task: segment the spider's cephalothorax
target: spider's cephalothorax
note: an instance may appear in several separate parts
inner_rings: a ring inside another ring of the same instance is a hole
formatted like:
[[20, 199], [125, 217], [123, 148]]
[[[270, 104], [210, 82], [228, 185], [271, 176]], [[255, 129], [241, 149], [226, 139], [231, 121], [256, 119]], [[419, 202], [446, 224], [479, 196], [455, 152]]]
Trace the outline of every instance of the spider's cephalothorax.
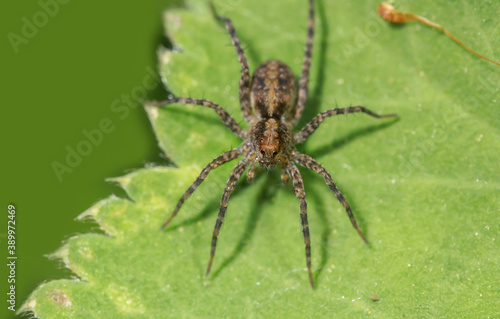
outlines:
[[202, 171], [196, 180], [183, 194], [169, 219], [162, 225], [163, 229], [177, 214], [184, 202], [204, 180], [211, 170], [239, 157], [244, 156], [233, 170], [223, 192], [218, 217], [213, 231], [210, 260], [207, 269], [207, 275], [212, 267], [218, 235], [224, 219], [230, 195], [239, 179], [248, 167], [247, 179], [252, 181], [256, 162], [265, 169], [271, 169], [277, 165], [281, 167], [283, 183], [287, 182], [289, 177], [292, 181], [296, 195], [300, 202], [300, 214], [306, 250], [306, 261], [310, 283], [313, 288], [314, 284], [311, 268], [311, 251], [309, 230], [307, 216], [307, 205], [302, 177], [295, 163], [310, 169], [321, 175], [328, 186], [345, 209], [353, 226], [366, 243], [366, 238], [360, 230], [349, 205], [335, 184], [331, 176], [322, 165], [309, 156], [298, 152], [293, 145], [305, 141], [319, 126], [326, 118], [340, 114], [363, 112], [377, 118], [396, 116], [395, 114], [379, 115], [361, 106], [331, 109], [318, 114], [298, 132], [293, 133], [292, 128], [299, 121], [307, 100], [309, 75], [314, 31], [314, 0], [309, 0], [309, 12], [308, 29], [305, 53], [298, 89], [291, 69], [280, 60], [270, 60], [259, 65], [251, 78], [247, 61], [231, 20], [217, 15], [210, 2], [211, 8], [215, 18], [224, 23], [236, 50], [241, 67], [239, 93], [241, 109], [245, 120], [251, 128], [246, 130], [219, 105], [211, 101], [181, 97], [155, 102], [147, 102], [148, 105], [161, 107], [173, 103], [201, 105], [215, 110], [225, 125], [235, 134], [244, 140], [239, 147], [225, 152], [210, 162]]

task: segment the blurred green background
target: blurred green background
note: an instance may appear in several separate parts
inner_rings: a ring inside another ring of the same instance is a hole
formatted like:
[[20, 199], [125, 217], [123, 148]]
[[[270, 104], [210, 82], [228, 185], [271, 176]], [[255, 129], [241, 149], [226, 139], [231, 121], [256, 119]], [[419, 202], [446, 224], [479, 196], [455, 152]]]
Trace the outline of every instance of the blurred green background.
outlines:
[[[163, 35], [161, 12], [172, 4], [172, 0], [151, 0], [146, 2], [100, 1], [43, 1], [2, 2], [1, 16], [2, 126], [1, 220], [0, 231], [2, 265], [6, 264], [7, 250], [7, 205], [14, 204], [16, 208], [16, 247], [17, 251], [16, 286], [16, 308], [20, 307], [32, 291], [43, 281], [69, 277], [70, 272], [43, 255], [53, 253], [68, 237], [97, 228], [92, 222], [81, 223], [73, 219], [97, 201], [113, 194], [123, 195], [122, 190], [104, 179], [108, 177], [120, 176], [132, 169], [142, 167], [148, 163], [164, 164], [149, 122], [141, 105], [135, 101], [129, 104], [119, 101], [125, 96], [138, 96], [147, 91], [147, 98], [165, 98], [166, 94], [156, 72], [157, 66], [156, 50], [159, 44], [168, 45]], [[6, 302], [8, 267], [2, 266], [0, 270], [1, 303], [0, 318], [14, 317]], [[67, 166], [68, 148], [88, 154], [82, 157], [80, 163], [74, 158], [72, 171], [57, 176], [52, 166], [55, 161]], [[115, 129], [103, 135], [100, 144], [97, 134], [92, 145], [82, 131], [93, 132], [106, 117]], [[143, 79], [150, 88], [156, 83], [153, 89], [144, 89]]]

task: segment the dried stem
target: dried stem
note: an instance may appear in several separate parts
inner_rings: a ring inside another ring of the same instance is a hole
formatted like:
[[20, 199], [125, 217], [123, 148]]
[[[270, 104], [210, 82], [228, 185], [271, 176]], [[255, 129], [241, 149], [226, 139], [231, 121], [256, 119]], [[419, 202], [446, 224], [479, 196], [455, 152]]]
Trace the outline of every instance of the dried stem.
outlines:
[[421, 23], [440, 30], [442, 31], [449, 37], [472, 54], [478, 57], [488, 61], [495, 64], [500, 65], [500, 63], [489, 59], [475, 52], [454, 36], [446, 29], [440, 25], [429, 20], [423, 17], [409, 13], [405, 13], [397, 11], [392, 5], [383, 2], [379, 5], [378, 10], [379, 15], [385, 20], [392, 23], [403, 23], [409, 21], [417, 21]]

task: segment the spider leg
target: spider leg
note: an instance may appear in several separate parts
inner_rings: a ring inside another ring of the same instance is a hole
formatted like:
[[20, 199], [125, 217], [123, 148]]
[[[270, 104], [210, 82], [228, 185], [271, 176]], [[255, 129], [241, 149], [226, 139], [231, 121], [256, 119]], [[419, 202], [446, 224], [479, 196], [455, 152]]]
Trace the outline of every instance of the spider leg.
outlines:
[[288, 175], [286, 167], [281, 167], [281, 179], [283, 184], [286, 185], [288, 184], [289, 179], [289, 175]]
[[239, 137], [244, 138], [244, 130], [236, 120], [224, 109], [219, 105], [213, 102], [207, 100], [201, 99], [195, 99], [183, 97], [178, 97], [167, 100], [161, 101], [146, 101], [145, 104], [151, 106], [162, 107], [167, 105], [176, 103], [198, 105], [210, 108], [216, 111], [222, 121], [233, 133]]
[[339, 190], [335, 184], [331, 176], [325, 168], [310, 156], [294, 151], [293, 158], [297, 163], [314, 171], [322, 176], [328, 186], [345, 209], [350, 220], [353, 226], [357, 232], [364, 242], [368, 244], [367, 239], [359, 228], [355, 218], [350, 207], [348, 203]]
[[184, 193], [179, 200], [172, 214], [163, 224], [160, 229], [164, 229], [177, 214], [180, 209], [185, 201], [190, 197], [197, 188], [205, 179], [208, 175], [210, 171], [240, 156], [241, 156], [242, 152], [239, 148], [235, 148], [225, 152], [213, 160], [202, 170], [200, 174], [195, 181]]
[[290, 176], [292, 180], [296, 197], [300, 200], [300, 213], [304, 238], [306, 253], [306, 262], [308, 270], [309, 278], [312, 288], [314, 288], [314, 282], [311, 269], [311, 257], [310, 236], [308, 223], [307, 216], [307, 205], [303, 181], [299, 171], [296, 166], [292, 162], [287, 168], [287, 172]]
[[324, 120], [326, 118], [331, 117], [336, 115], [345, 114], [351, 113], [362, 112], [374, 117], [379, 118], [395, 117], [398, 114], [391, 114], [379, 115], [361, 106], [350, 106], [352, 107], [340, 108], [336, 108], [325, 111], [318, 114], [297, 133], [295, 135], [295, 142], [300, 143], [304, 142], [320, 125]]
[[249, 168], [247, 172], [247, 182], [249, 182], [249, 183], [253, 181], [255, 174], [255, 164], [257, 163], [257, 159], [255, 159], [255, 160], [251, 162]]
[[251, 107], [250, 102], [251, 81], [249, 68], [246, 56], [244, 52], [232, 22], [229, 18], [219, 16], [216, 12], [212, 1], [209, 1], [210, 8], [215, 19], [216, 19], [224, 23], [227, 30], [231, 38], [232, 43], [237, 53], [239, 62], [241, 66], [241, 72], [239, 88], [239, 94], [241, 110], [245, 120], [248, 122], [250, 121], [250, 116], [253, 115], [253, 111]]
[[238, 163], [231, 173], [223, 193], [220, 204], [220, 208], [214, 229], [213, 234], [211, 248], [211, 253], [209, 262], [207, 267], [206, 276], [210, 272], [215, 252], [217, 241], [221, 226], [224, 220], [230, 196], [237, 182], [246, 169], [250, 163], [249, 162], [249, 156], [246, 156]]
[[307, 100], [308, 90], [309, 75], [312, 53], [313, 42], [314, 34], [314, 0], [309, 0], [309, 11], [308, 30], [304, 56], [301, 76], [299, 82], [299, 91], [298, 96], [297, 105], [294, 118], [291, 125], [295, 125], [299, 121], [305, 106], [306, 100]]

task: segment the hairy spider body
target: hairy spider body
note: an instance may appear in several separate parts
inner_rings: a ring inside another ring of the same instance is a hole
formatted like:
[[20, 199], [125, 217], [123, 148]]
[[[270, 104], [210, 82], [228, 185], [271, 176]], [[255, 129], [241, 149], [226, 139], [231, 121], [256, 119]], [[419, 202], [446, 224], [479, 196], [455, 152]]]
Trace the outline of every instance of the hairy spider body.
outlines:
[[253, 142], [253, 148], [257, 155], [259, 163], [262, 167], [270, 169], [279, 163], [283, 163], [284, 157], [279, 155], [289, 152], [289, 146], [292, 141], [291, 127], [290, 120], [294, 117], [296, 94], [296, 83], [291, 69], [285, 64], [278, 60], [270, 60], [259, 65], [253, 75], [251, 89], [251, 106], [255, 116], [250, 122], [251, 128], [250, 138]]
[[196, 180], [183, 194], [172, 214], [162, 226], [163, 229], [175, 217], [185, 201], [207, 177], [210, 171], [236, 158], [243, 156], [231, 173], [221, 199], [219, 212], [213, 232], [210, 258], [206, 274], [209, 274], [214, 257], [218, 235], [225, 216], [230, 196], [238, 180], [248, 167], [247, 178], [250, 182], [254, 178], [256, 162], [263, 168], [270, 169], [280, 165], [282, 181], [287, 184], [289, 177], [293, 183], [295, 194], [300, 203], [300, 213], [306, 253], [306, 263], [311, 286], [315, 288], [311, 267], [311, 250], [309, 229], [307, 217], [307, 205], [302, 177], [295, 163], [310, 169], [321, 175], [328, 186], [345, 209], [354, 228], [367, 244], [367, 240], [359, 228], [349, 205], [335, 184], [331, 176], [322, 165], [309, 156], [298, 152], [294, 145], [305, 141], [326, 118], [340, 114], [362, 112], [377, 118], [396, 116], [394, 114], [378, 115], [361, 106], [331, 109], [318, 114], [297, 133], [292, 133], [292, 128], [299, 121], [307, 99], [309, 74], [314, 30], [314, 0], [309, 0], [309, 12], [308, 29], [304, 60], [298, 90], [292, 70], [283, 62], [273, 59], [260, 64], [250, 79], [248, 63], [231, 20], [217, 15], [212, 4], [210, 3], [214, 17], [224, 23], [237, 53], [241, 68], [239, 92], [241, 109], [245, 120], [251, 128], [245, 130], [219, 105], [211, 101], [181, 97], [155, 102], [147, 102], [148, 105], [159, 107], [175, 103], [201, 105], [215, 110], [225, 125], [236, 135], [244, 140], [239, 147], [225, 152], [210, 162], [202, 171]]

